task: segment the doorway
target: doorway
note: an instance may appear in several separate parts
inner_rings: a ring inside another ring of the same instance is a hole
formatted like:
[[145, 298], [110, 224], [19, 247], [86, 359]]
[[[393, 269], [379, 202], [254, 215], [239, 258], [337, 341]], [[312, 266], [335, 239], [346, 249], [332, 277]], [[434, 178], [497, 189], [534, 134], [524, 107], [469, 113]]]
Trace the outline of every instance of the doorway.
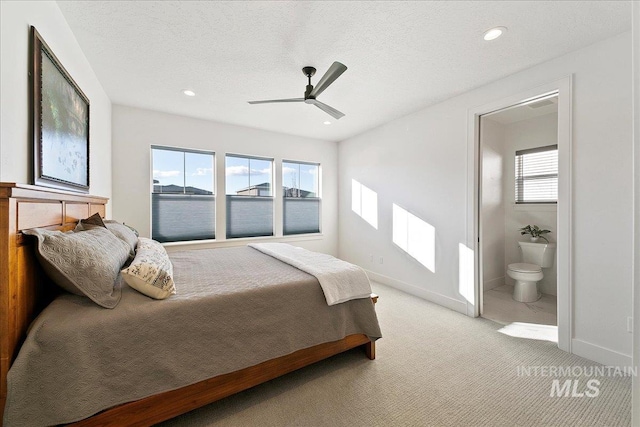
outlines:
[[480, 116], [480, 193], [479, 202], [481, 271], [480, 282], [482, 294], [480, 316], [509, 327], [510, 333], [516, 333], [515, 329], [526, 330], [527, 336], [557, 342], [557, 263], [556, 258], [557, 234], [558, 164], [558, 95], [554, 93]]
[[[559, 348], [570, 352], [572, 331], [571, 232], [571, 75], [564, 78], [483, 106], [469, 109], [469, 122], [468, 153], [469, 163], [468, 198], [470, 206], [466, 246], [473, 255], [473, 281], [469, 283], [469, 291], [464, 291], [467, 296], [467, 314], [471, 316], [491, 316], [491, 307], [485, 306], [484, 281], [493, 279], [485, 275], [485, 258], [490, 257], [496, 258], [495, 252], [483, 252], [485, 239], [501, 242], [502, 238], [499, 232], [489, 233], [483, 227], [484, 216], [482, 210], [483, 195], [482, 122], [493, 115], [493, 121], [517, 121], [518, 114], [541, 108], [554, 109], [557, 119], [557, 202], [555, 206], [556, 220], [549, 219], [553, 208], [540, 203], [534, 216], [521, 216], [530, 214], [517, 205], [515, 185], [518, 185], [515, 170], [501, 171], [505, 180], [502, 190], [504, 195], [513, 198], [513, 203], [503, 203], [503, 208], [508, 207], [517, 213], [510, 223], [504, 222], [505, 245], [511, 238], [517, 247], [504, 248], [504, 259], [498, 250], [497, 260], [503, 259], [503, 267], [494, 268], [494, 273], [504, 268], [504, 275], [497, 274], [494, 282], [488, 285], [500, 285], [503, 279], [506, 285], [515, 286], [517, 280], [509, 276], [508, 270], [509, 264], [515, 264], [514, 256], [522, 256], [521, 248], [515, 240], [527, 242], [529, 235], [521, 235], [519, 230], [527, 225], [537, 225], [543, 230], [548, 229], [552, 232], [542, 235], [556, 245], [554, 259], [555, 273], [545, 266], [543, 272], [547, 279], [555, 278], [555, 320], [550, 312], [546, 322], [532, 322], [504, 319], [505, 329], [516, 324], [553, 326], [557, 322], [557, 342]], [[543, 282], [538, 288], [543, 295], [553, 293], [552, 282]], [[515, 169], [516, 151], [525, 151], [519, 155], [527, 155], [526, 149], [517, 150], [511, 147]], [[512, 299], [513, 288], [502, 288], [503, 293]], [[527, 153], [547, 147], [540, 144]], [[524, 338], [537, 338], [527, 335], [530, 331], [524, 330]], [[512, 188], [507, 185], [507, 179], [511, 181]], [[521, 177], [520, 185], [527, 180]], [[536, 105], [526, 110], [521, 108]], [[548, 312], [554, 309], [546, 307]], [[547, 298], [542, 303], [550, 302]]]

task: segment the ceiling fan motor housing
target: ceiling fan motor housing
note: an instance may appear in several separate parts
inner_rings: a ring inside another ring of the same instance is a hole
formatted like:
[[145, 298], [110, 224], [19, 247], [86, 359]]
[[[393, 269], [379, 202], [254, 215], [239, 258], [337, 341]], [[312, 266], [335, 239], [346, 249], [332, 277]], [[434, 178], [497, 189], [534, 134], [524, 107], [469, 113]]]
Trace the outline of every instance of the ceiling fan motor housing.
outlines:
[[[311, 99], [310, 94], [313, 89], [313, 85], [311, 85], [311, 77], [315, 74], [316, 70], [315, 68], [310, 66], [307, 66], [302, 68], [303, 73], [307, 76], [308, 80], [308, 84], [306, 88], [304, 96], [305, 102], [310, 99]], [[311, 102], [306, 102], [309, 103]]]
[[314, 99], [316, 98], [309, 95], [313, 89], [313, 86], [311, 85], [307, 85], [306, 88], [305, 95], [304, 93], [305, 103], [307, 100]]

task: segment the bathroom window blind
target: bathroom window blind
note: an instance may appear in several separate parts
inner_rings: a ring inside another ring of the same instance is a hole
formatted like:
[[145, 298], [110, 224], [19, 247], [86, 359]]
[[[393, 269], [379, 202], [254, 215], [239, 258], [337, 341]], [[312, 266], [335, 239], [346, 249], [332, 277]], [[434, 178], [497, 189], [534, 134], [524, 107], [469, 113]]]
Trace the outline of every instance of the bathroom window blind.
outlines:
[[516, 181], [515, 192], [516, 204], [533, 203], [557, 203], [558, 193], [558, 145], [553, 145], [538, 148], [516, 151], [515, 158], [515, 175]]

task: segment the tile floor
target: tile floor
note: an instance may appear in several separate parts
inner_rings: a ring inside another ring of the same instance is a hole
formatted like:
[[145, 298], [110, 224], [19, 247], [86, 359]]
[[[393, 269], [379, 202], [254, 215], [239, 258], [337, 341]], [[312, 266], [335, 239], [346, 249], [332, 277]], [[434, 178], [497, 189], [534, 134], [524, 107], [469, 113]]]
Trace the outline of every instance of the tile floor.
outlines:
[[524, 303], [516, 301], [512, 298], [513, 290], [513, 286], [507, 285], [503, 285], [484, 292], [484, 304], [482, 317], [486, 318], [505, 325], [515, 322], [529, 323], [547, 325], [557, 325], [557, 300], [555, 296], [543, 294], [540, 300], [530, 303]]

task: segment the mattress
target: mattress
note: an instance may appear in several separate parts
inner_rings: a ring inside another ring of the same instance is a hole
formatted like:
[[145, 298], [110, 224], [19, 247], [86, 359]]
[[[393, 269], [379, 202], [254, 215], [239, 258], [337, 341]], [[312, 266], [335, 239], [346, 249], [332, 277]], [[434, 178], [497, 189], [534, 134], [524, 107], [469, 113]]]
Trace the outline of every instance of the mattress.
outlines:
[[35, 426], [68, 423], [82, 419], [113, 406], [189, 385], [216, 376], [241, 369], [312, 346], [341, 339], [350, 334], [366, 334], [373, 340], [382, 337], [373, 305], [368, 297], [328, 307], [317, 278], [249, 247], [233, 248], [184, 251], [171, 254], [177, 294], [165, 300], [153, 300], [124, 285], [121, 302], [112, 310], [101, 308], [86, 298], [69, 294], [60, 295], [36, 319], [8, 374], [8, 393], [3, 422], [7, 426]]

